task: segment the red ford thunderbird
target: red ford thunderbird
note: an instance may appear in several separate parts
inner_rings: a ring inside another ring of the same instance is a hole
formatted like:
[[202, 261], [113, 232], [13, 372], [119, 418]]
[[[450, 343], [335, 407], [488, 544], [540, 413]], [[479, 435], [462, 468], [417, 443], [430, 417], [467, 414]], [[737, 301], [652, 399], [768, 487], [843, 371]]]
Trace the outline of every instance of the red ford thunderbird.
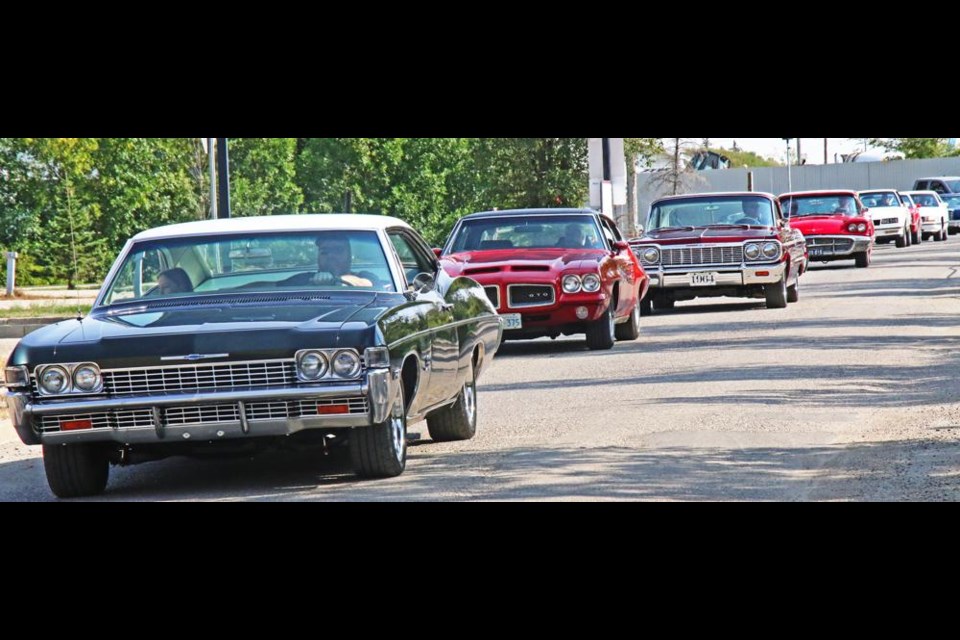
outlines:
[[874, 243], [874, 225], [870, 216], [866, 211], [856, 192], [845, 190], [824, 190], [787, 193], [778, 197], [783, 211], [788, 214], [791, 227], [800, 231], [805, 236], [809, 260], [817, 261], [855, 260], [856, 266], [862, 268], [869, 267]]

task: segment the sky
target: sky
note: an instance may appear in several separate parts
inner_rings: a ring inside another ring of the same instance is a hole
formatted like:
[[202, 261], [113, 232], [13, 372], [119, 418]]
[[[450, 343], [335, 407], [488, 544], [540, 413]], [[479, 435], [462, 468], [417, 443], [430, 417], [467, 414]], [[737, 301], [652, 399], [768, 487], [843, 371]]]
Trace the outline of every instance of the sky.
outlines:
[[[722, 147], [731, 149], [735, 140], [738, 148], [754, 152], [763, 157], [772, 157], [780, 162], [784, 161], [786, 153], [786, 144], [782, 138], [709, 138], [711, 148]], [[839, 155], [863, 150], [863, 139], [849, 138], [827, 138], [828, 163], [833, 163], [840, 160]], [[807, 164], [824, 164], [824, 138], [801, 138], [801, 153], [807, 160]], [[790, 139], [791, 152], [795, 154], [797, 139]], [[878, 148], [868, 147], [868, 151], [883, 151]]]

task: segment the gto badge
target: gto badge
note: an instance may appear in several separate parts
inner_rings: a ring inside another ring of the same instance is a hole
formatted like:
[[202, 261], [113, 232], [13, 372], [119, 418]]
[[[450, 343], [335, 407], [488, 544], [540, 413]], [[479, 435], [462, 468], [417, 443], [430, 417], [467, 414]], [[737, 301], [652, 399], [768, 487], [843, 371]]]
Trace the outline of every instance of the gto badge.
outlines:
[[161, 361], [188, 361], [192, 362], [201, 360], [217, 358], [226, 358], [231, 354], [225, 353], [219, 354], [192, 354], [180, 356], [175, 356], [161, 357]]

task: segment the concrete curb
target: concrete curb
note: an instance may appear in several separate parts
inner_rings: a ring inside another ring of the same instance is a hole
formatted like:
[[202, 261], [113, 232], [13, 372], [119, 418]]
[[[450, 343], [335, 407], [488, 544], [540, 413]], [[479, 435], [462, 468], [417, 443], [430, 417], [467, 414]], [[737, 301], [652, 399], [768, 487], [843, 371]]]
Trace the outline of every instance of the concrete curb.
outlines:
[[30, 318], [10, 318], [0, 319], [0, 339], [9, 338], [21, 338], [34, 331], [54, 323], [62, 321], [69, 318], [57, 317], [32, 317]]

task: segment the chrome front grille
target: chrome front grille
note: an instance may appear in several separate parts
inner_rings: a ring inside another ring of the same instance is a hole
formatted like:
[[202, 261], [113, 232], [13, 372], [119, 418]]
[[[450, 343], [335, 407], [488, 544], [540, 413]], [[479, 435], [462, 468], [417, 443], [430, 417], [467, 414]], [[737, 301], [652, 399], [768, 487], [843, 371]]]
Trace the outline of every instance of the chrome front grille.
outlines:
[[852, 248], [854, 241], [852, 238], [840, 238], [818, 237], [808, 237], [806, 241], [808, 248], [824, 248], [836, 251], [846, 251]]
[[103, 370], [105, 392], [118, 395], [203, 389], [221, 389], [254, 386], [280, 386], [296, 383], [295, 362], [291, 360], [280, 360], [194, 365], [177, 365], [161, 367]]
[[[247, 419], [251, 421], [284, 419], [325, 415], [321, 411], [321, 407], [337, 405], [347, 405], [347, 412], [328, 415], [365, 415], [369, 413], [369, 403], [366, 397], [353, 396], [318, 400], [304, 400], [249, 403], [245, 405]], [[76, 414], [55, 416], [45, 415], [40, 418], [40, 429], [44, 432], [60, 432], [65, 421], [90, 420], [94, 429], [154, 428], [154, 415], [152, 409], [125, 410], [88, 414]], [[234, 423], [240, 420], [239, 406], [234, 404], [169, 407], [160, 412], [163, 426], [174, 426], [226, 423]]]
[[678, 266], [721, 265], [741, 264], [743, 260], [743, 245], [722, 245], [697, 247], [661, 248], [661, 262], [664, 267]]

